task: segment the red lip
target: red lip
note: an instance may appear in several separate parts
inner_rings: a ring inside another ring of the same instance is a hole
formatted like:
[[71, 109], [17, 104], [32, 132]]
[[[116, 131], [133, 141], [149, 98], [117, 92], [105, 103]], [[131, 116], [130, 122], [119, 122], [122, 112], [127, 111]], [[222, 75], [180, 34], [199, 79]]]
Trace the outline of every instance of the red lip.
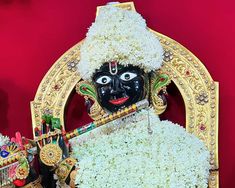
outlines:
[[125, 97], [117, 99], [109, 100], [109, 102], [115, 105], [119, 105], [124, 103], [125, 102], [130, 98], [128, 97]]

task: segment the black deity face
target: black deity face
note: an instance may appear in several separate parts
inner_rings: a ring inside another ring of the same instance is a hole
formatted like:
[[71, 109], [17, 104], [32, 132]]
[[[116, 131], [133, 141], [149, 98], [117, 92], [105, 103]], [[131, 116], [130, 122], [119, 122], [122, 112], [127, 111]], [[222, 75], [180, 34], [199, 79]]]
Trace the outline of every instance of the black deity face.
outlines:
[[114, 112], [131, 105], [145, 98], [145, 88], [144, 90], [145, 79], [143, 70], [137, 67], [131, 65], [126, 67], [122, 66], [115, 62], [110, 63], [105, 63], [101, 68], [97, 70], [93, 76], [93, 81], [95, 85], [98, 95], [98, 101], [102, 107], [111, 112]]

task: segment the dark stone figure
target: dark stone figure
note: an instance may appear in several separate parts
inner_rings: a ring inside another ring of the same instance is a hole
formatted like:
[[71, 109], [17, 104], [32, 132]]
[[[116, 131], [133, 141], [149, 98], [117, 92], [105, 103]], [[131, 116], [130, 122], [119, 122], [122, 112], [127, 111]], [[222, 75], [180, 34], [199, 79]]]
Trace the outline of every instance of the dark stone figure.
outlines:
[[102, 107], [110, 112], [114, 112], [120, 109], [124, 108], [141, 100], [146, 96], [146, 91], [145, 87], [147, 82], [145, 80], [147, 77], [141, 68], [130, 65], [126, 67], [115, 62], [110, 63], [105, 63], [101, 68], [97, 70], [93, 76], [93, 81], [95, 85], [97, 91], [98, 97], [98, 101]]

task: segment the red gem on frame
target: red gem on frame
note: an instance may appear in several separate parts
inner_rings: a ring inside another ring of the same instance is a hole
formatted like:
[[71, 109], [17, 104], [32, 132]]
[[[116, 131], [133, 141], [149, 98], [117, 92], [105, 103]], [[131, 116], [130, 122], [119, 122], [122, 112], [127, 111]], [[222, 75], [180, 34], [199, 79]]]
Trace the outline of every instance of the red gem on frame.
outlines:
[[200, 130], [204, 131], [206, 128], [207, 127], [203, 124], [200, 125]]
[[165, 81], [165, 78], [160, 78], [160, 81]]
[[190, 75], [190, 71], [186, 71], [186, 74], [187, 76]]

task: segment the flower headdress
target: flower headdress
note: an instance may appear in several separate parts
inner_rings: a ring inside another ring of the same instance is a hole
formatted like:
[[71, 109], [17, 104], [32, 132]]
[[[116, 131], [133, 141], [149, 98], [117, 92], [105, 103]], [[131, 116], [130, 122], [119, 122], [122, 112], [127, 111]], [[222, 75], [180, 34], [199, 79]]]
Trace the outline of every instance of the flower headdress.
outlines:
[[161, 67], [163, 58], [163, 49], [159, 41], [154, 34], [149, 31], [144, 20], [141, 15], [136, 12], [123, 9], [109, 5], [101, 8], [100, 12], [95, 21], [89, 29], [84, 42], [81, 47], [81, 57], [80, 62], [78, 65], [78, 70], [82, 78], [86, 80], [90, 80], [95, 70], [100, 68], [104, 63], [114, 61], [126, 66], [130, 64], [144, 69], [145, 72], [149, 72], [157, 69]]

